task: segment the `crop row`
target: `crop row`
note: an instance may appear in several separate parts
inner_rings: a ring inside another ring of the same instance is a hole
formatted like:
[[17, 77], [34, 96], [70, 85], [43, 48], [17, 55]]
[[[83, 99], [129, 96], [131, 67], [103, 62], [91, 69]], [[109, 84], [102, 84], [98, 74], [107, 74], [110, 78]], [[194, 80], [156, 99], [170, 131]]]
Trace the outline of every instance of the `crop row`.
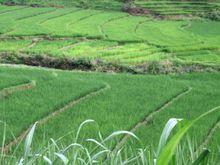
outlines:
[[216, 2], [195, 1], [146, 1], [136, 0], [135, 3], [138, 6], [143, 7], [155, 13], [165, 15], [174, 15], [183, 14], [181, 15], [189, 14], [207, 12], [211, 12], [214, 10], [219, 10], [220, 8], [220, 3]]
[[40, 38], [36, 39], [31, 39], [23, 40], [4, 40], [0, 41], [0, 54], [5, 52], [19, 54], [21, 53], [31, 55], [43, 55], [50, 56], [58, 58], [62, 57], [73, 58], [81, 58], [93, 60], [100, 59], [104, 61], [125, 64], [133, 65], [153, 61], [159, 61], [164, 60], [177, 61], [185, 63], [198, 63], [203, 64], [216, 65], [220, 64], [220, 54], [219, 50], [218, 45], [206, 45], [202, 44], [198, 45], [181, 46], [165, 47], [158, 47], [150, 45], [146, 43], [126, 43], [122, 44], [118, 42], [99, 40], [83, 39], [79, 38], [63, 40], [45, 40]]
[[[77, 129], [78, 124], [88, 118], [93, 119], [98, 122], [101, 131], [104, 137], [114, 130], [128, 130], [144, 119], [148, 115], [161, 108], [161, 110], [146, 124], [137, 129], [135, 133], [141, 138], [145, 145], [155, 146], [157, 143], [162, 130], [162, 125], [171, 117], [183, 118], [191, 120], [203, 113], [218, 105], [220, 93], [218, 86], [219, 77], [219, 73], [212, 73], [170, 76], [135, 76], [123, 74], [113, 75], [108, 75], [96, 73], [83, 73], [24, 68], [12, 67], [14, 68], [0, 67], [1, 72], [9, 73], [12, 78], [19, 76], [22, 77], [29, 77], [30, 80], [35, 80], [36, 86], [26, 91], [25, 90], [16, 92], [0, 101], [1, 116], [0, 120], [7, 123], [7, 130], [6, 141], [7, 143], [13, 139], [12, 132], [17, 137], [24, 130], [36, 121], [46, 117], [72, 102], [89, 93], [108, 84], [108, 89], [70, 107], [58, 115], [49, 119], [37, 128], [34, 145], [41, 146], [51, 138], [56, 139], [69, 132]], [[189, 134], [190, 138], [196, 138], [199, 144], [203, 142], [211, 129], [218, 120], [219, 112], [208, 117], [193, 128]], [[97, 128], [96, 125], [84, 128], [81, 136], [96, 138], [96, 132]], [[175, 97], [189, 88], [193, 88], [182, 97]], [[213, 152], [217, 151], [217, 141], [214, 146], [212, 141], [208, 142], [213, 145]], [[67, 144], [71, 143], [71, 133], [65, 140]], [[214, 139], [218, 137], [217, 133], [213, 133]], [[2, 80], [5, 76], [0, 75]], [[2, 131], [0, 135], [2, 137]]]
[[[202, 28], [207, 26], [205, 22], [200, 22], [192, 21], [187, 29], [179, 28], [188, 23], [187, 21], [180, 21], [176, 22], [168, 21], [153, 21], [147, 17], [135, 16], [130, 16], [124, 13], [109, 11], [90, 10], [68, 9], [57, 9], [55, 10], [51, 8], [28, 8], [3, 14], [0, 19], [1, 20], [0, 27], [0, 33], [9, 36], [26, 36], [47, 35], [51, 36], [68, 37], [80, 36], [98, 38], [103, 38], [108, 40], [125, 41], [146, 41], [152, 44], [165, 46], [170, 45], [178, 45], [193, 44], [212, 41], [216, 38], [216, 34], [207, 36], [205, 34], [199, 34], [190, 27], [193, 26]], [[219, 29], [219, 23], [213, 22], [209, 22], [210, 29], [211, 28]], [[216, 39], [215, 42], [219, 43]]]

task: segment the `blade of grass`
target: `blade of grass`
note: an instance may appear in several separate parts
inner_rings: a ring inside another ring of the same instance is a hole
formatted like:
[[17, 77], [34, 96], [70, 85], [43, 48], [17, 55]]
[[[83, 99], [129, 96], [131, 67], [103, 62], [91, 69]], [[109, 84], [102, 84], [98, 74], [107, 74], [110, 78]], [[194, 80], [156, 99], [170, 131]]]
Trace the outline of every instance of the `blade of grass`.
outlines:
[[197, 122], [204, 117], [220, 109], [220, 106], [218, 106], [214, 108], [201, 115], [195, 119], [191, 121], [186, 123], [186, 125], [179, 130], [170, 140], [168, 143], [163, 149], [157, 161], [157, 164], [160, 165], [168, 165], [177, 147], [180, 142], [180, 141], [190, 128]]

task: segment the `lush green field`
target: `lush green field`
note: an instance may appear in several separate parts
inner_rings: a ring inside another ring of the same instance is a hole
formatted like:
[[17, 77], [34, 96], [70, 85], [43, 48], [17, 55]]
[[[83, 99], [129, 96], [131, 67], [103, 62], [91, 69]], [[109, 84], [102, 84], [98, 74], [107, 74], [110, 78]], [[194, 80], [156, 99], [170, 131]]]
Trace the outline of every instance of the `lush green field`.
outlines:
[[[12, 140], [14, 136], [18, 136], [32, 124], [37, 121], [44, 119], [54, 112], [58, 111], [67, 105], [66, 109], [57, 115], [51, 117], [38, 126], [34, 144], [39, 147], [52, 138], [56, 139], [69, 132], [76, 130], [81, 122], [87, 119], [93, 119], [100, 125], [100, 129], [104, 137], [113, 131], [118, 130], [129, 130], [136, 124], [141, 121], [152, 112], [156, 111], [168, 103], [168, 106], [161, 110], [153, 116], [152, 121], [146, 125], [141, 125], [135, 132], [141, 139], [145, 145], [154, 147], [157, 145], [163, 126], [170, 117], [184, 118], [192, 120], [201, 114], [208, 111], [212, 108], [218, 106], [220, 94], [219, 87], [220, 75], [217, 73], [202, 73], [171, 76], [147, 76], [120, 74], [106, 74], [96, 73], [74, 72], [28, 68], [12, 67], [0, 66], [1, 85], [1, 91], [5, 88], [34, 81], [36, 83], [30, 88], [13, 92], [0, 99], [1, 120], [7, 123], [6, 143]], [[190, 138], [196, 138], [198, 144], [202, 143], [208, 135], [211, 128], [215, 126], [219, 118], [219, 112], [216, 112], [205, 119], [192, 128], [189, 134]], [[97, 126], [86, 127], [81, 136], [97, 138]], [[212, 152], [216, 154], [218, 151], [218, 141], [209, 141], [213, 147]], [[71, 135], [65, 139], [66, 144], [71, 144]], [[220, 135], [216, 132], [212, 135], [215, 139]], [[86, 96], [89, 96], [79, 102], [75, 101]], [[77, 102], [72, 105], [68, 104], [74, 101]], [[1, 130], [0, 137], [4, 136]]]
[[[56, 139], [68, 134], [59, 145], [61, 150], [74, 142], [75, 134], [80, 124], [87, 119], [93, 119], [98, 123], [83, 128], [79, 138], [79, 143], [87, 147], [90, 151], [94, 146], [82, 140], [86, 138], [101, 139], [118, 130], [127, 130], [133, 132], [139, 137], [140, 141], [128, 138], [124, 147], [129, 149], [123, 157], [132, 156], [130, 145], [134, 151], [144, 147], [150, 156], [154, 155], [163, 128], [169, 118], [182, 118], [190, 121], [220, 105], [220, 72], [220, 21], [218, 21], [219, 1], [151, 1], [135, 0], [126, 13], [121, 8], [125, 10], [126, 4], [119, 0], [91, 1], [78, 0], [74, 1], [61, 0], [33, 1], [28, 0], [24, 1], [17, 0], [13, 1], [0, 0], [0, 49], [0, 150], [0, 162], [8, 157], [2, 153], [8, 153], [17, 160], [22, 154], [23, 146], [18, 144], [26, 134], [28, 129], [37, 121], [39, 121], [34, 137], [33, 148], [37, 150], [43, 150], [51, 138]], [[210, 162], [220, 162], [219, 153], [220, 146], [219, 139], [220, 111], [218, 110], [202, 119], [191, 128], [181, 144], [185, 148], [181, 159], [191, 162], [196, 159], [188, 156], [204, 147], [211, 149]], [[109, 73], [69, 71], [13, 65], [5, 65], [1, 63], [11, 63], [67, 69], [80, 69], [84, 70], [108, 72]], [[116, 141], [112, 141], [107, 144], [112, 149], [123, 142], [122, 134]], [[167, 75], [140, 75], [136, 73], [172, 73]], [[210, 71], [199, 73], [179, 73], [193, 71]], [[113, 72], [128, 72], [137, 74], [119, 73], [119, 75]], [[175, 128], [173, 132], [177, 132], [180, 128]], [[142, 16], [137, 11], [146, 13]], [[193, 145], [189, 145], [191, 139]], [[12, 6], [2, 5], [5, 3]], [[179, 145], [178, 150], [182, 150]]]
[[119, 10], [121, 9], [123, 5], [122, 1], [118, 0], [101, 0], [103, 1], [97, 0], [92, 0], [94, 1], [86, 0], [76, 0], [72, 1], [66, 0], [33, 0], [35, 1], [29, 0], [24, 0], [26, 1], [20, 0], [0, 0], [0, 3], [4, 4], [5, 2], [6, 4], [9, 3], [14, 2], [15, 4], [22, 5], [26, 5], [43, 6], [50, 6], [59, 8], [68, 7], [72, 7], [91, 8], [97, 9], [114, 10]]
[[150, 1], [139, 0], [135, 0], [135, 5], [141, 7], [148, 9], [149, 11], [155, 13], [153, 14], [158, 14], [162, 16], [170, 16], [187, 15], [191, 15], [201, 13], [207, 13], [211, 12], [215, 10], [219, 10], [220, 9], [220, 5], [219, 1], [177, 1], [169, 1], [171, 0], [163, 1], [165, 0], [160, 1], [156, 0]]
[[[153, 18], [144, 16], [132, 16], [122, 12], [114, 11], [93, 10], [91, 9], [84, 10], [79, 8], [67, 8], [63, 9], [51, 8], [13, 7], [1, 6], [0, 29], [1, 36], [0, 45], [0, 51], [4, 52], [20, 54], [39, 55], [47, 55], [55, 57], [82, 58], [93, 59], [100, 59], [104, 61], [130, 65], [135, 65], [153, 61], [167, 61], [190, 64], [193, 63], [207, 65], [219, 65], [220, 61], [219, 50], [220, 41], [219, 34], [220, 23], [216, 21], [186, 20], [179, 21], [159, 20], [153, 20]], [[14, 37], [22, 37], [20, 38], [12, 38]]]

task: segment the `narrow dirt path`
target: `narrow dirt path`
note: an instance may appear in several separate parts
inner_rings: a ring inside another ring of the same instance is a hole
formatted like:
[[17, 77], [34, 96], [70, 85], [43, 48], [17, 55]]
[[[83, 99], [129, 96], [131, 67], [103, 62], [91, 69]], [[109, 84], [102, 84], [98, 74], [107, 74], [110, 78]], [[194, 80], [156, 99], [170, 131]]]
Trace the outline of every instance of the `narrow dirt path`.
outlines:
[[[106, 84], [105, 85], [105, 86], [98, 88], [91, 92], [84, 95], [77, 99], [70, 102], [63, 107], [59, 109], [58, 109], [52, 113], [37, 121], [38, 125], [41, 125], [45, 123], [52, 118], [53, 118], [58, 115], [72, 107], [77, 104], [98, 94], [103, 92], [111, 88], [110, 85]], [[7, 144], [3, 147], [3, 153], [8, 153], [11, 147], [14, 146], [24, 139], [26, 135], [27, 135], [33, 124], [31, 125], [30, 125], [28, 129], [23, 131], [19, 136]]]
[[196, 153], [200, 153], [198, 152], [202, 151], [203, 148], [208, 145], [208, 144], [212, 138], [214, 134], [215, 134], [217, 129], [220, 128], [220, 118], [209, 131], [205, 139], [199, 146], [195, 152]]
[[10, 87], [2, 89], [0, 92], [0, 100], [7, 97], [8, 96], [15, 92], [26, 90], [28, 90], [36, 86], [36, 82], [34, 81], [31, 82], [23, 84]]
[[29, 48], [29, 49], [35, 46], [40, 40], [38, 39], [33, 39], [31, 44], [30, 44], [26, 47]]
[[34, 47], [35, 45], [41, 41], [41, 39], [39, 38], [33, 38], [31, 43], [25, 47], [24, 47], [20, 49], [19, 50], [20, 53], [23, 53], [24, 49], [26, 48], [30, 49]]
[[[192, 91], [192, 89], [190, 86], [189, 88], [179, 93], [173, 97], [169, 100], [167, 101], [161, 106], [155, 110], [153, 111], [149, 114], [142, 120], [140, 121], [129, 130], [130, 132], [135, 133], [141, 126], [146, 125], [151, 121], [154, 116], [165, 109], [180, 98]], [[120, 149], [130, 136], [128, 134], [124, 136], [115, 147], [113, 150], [114, 151], [118, 150], [119, 149]]]
[[94, 40], [90, 40], [86, 38], [84, 38], [83, 41], [78, 41], [75, 43], [70, 44], [59, 49], [61, 51], [67, 51], [67, 50], [72, 48], [83, 43], [87, 42], [91, 42]]

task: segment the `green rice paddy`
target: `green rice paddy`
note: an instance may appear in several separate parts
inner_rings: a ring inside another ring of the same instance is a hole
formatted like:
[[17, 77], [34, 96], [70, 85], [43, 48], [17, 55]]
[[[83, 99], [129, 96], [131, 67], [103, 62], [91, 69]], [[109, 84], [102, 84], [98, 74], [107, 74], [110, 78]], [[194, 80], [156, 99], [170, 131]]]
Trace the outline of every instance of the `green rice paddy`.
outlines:
[[[14, 136], [19, 136], [23, 130], [28, 129], [31, 124], [48, 116], [52, 113], [64, 107], [71, 102], [90, 94], [95, 91], [102, 91], [74, 105], [69, 107], [62, 113], [50, 119], [38, 127], [36, 135], [36, 145], [43, 145], [44, 140], [46, 142], [51, 138], [56, 139], [72, 130], [76, 130], [79, 124], [86, 119], [93, 119], [100, 125], [100, 129], [104, 137], [113, 131], [120, 130], [128, 130], [141, 121], [152, 112], [156, 110], [180, 94], [189, 91], [177, 99], [171, 102], [169, 106], [165, 108], [155, 115], [150, 123], [142, 126], [135, 132], [141, 139], [145, 145], [156, 146], [164, 124], [170, 117], [185, 118], [192, 119], [218, 105], [219, 103], [220, 92], [218, 87], [220, 78], [219, 73], [205, 73], [189, 74], [173, 76], [136, 76], [124, 74], [117, 74], [119, 75], [110, 74], [74, 72], [28, 68], [12, 67], [1, 66], [1, 79], [3, 84], [7, 82], [7, 88], [18, 84], [23, 84], [29, 81], [35, 81], [36, 85], [29, 89], [15, 92], [2, 99], [0, 103], [1, 111], [1, 121], [6, 121], [8, 130], [6, 137], [6, 142], [12, 140]], [[219, 112], [216, 112], [194, 127], [190, 134], [191, 138], [196, 138], [200, 144], [206, 137], [209, 131], [218, 121]], [[82, 136], [97, 138], [97, 128], [96, 127], [89, 127]], [[196, 130], [203, 130], [196, 133], [196, 137], [192, 132]], [[71, 138], [65, 138], [66, 142], [71, 143]], [[11, 80], [13, 77], [14, 83], [6, 76], [10, 74]], [[213, 146], [213, 151], [217, 152], [217, 148]], [[217, 131], [214, 136], [218, 136]], [[5, 85], [0, 88], [5, 88]]]
[[[118, 130], [124, 130], [133, 131], [140, 139], [141, 143], [129, 138], [126, 142], [126, 146], [134, 145], [136, 150], [141, 146], [151, 150], [156, 149], [163, 127], [170, 118], [178, 118], [192, 120], [214, 108], [220, 105], [220, 72], [209, 68], [216, 68], [220, 68], [220, 21], [200, 17], [200, 15], [219, 11], [220, 1], [151, 1], [135, 0], [133, 6], [150, 12], [144, 15], [127, 13], [121, 10], [124, 4], [122, 1], [75, 1], [27, 1], [25, 4], [18, 0], [15, 5], [10, 6], [4, 5], [5, 1], [0, 1], [0, 50], [0, 147], [9, 146], [9, 154], [15, 151], [14, 155], [19, 157], [23, 149], [16, 140], [21, 140], [28, 130], [35, 122], [40, 121], [35, 133], [33, 144], [34, 148], [42, 149], [52, 138], [56, 140], [70, 132], [76, 132], [80, 124], [87, 119], [96, 120], [96, 124], [84, 127], [79, 139], [86, 137], [96, 139], [100, 138], [99, 130], [105, 138], [111, 133]], [[83, 60], [87, 60], [95, 65], [101, 61], [112, 66], [125, 66], [129, 68], [135, 67], [139, 68], [152, 67], [152, 70], [157, 69], [162, 63], [168, 71], [171, 64], [187, 67], [185, 71], [194, 73], [181, 73], [177, 70], [167, 75], [135, 75], [127, 73], [114, 73], [114, 69], [106, 70], [100, 70], [107, 73], [59, 70], [48, 68], [21, 66], [10, 64], [2, 64], [6, 58], [8, 63], [20, 63], [27, 64], [28, 57], [37, 57], [33, 60], [32, 65], [39, 66], [37, 59], [40, 58], [48, 60], [48, 66], [53, 66], [54, 60], [59, 60], [59, 65], [67, 65], [69, 60], [82, 60], [79, 65], [83, 65]], [[217, 163], [219, 159], [219, 136], [220, 110], [200, 121], [190, 129], [183, 141], [183, 146], [189, 138], [196, 141], [190, 150], [192, 152], [196, 151], [200, 145], [209, 148]], [[61, 145], [66, 146], [73, 142], [73, 134], [69, 134], [63, 140]], [[17, 62], [18, 57], [25, 57], [22, 62]], [[81, 141], [86, 147], [91, 148], [85, 141]], [[195, 66], [203, 66], [205, 70], [201, 70]], [[113, 150], [116, 144], [109, 144]], [[192, 71], [205, 71], [210, 71], [198, 73]], [[150, 120], [143, 124], [139, 124], [146, 120]], [[17, 146], [18, 150], [14, 150]]]
[[0, 51], [3, 52], [22, 54], [20, 53], [36, 55], [42, 54], [54, 57], [83, 58], [92, 60], [99, 59], [108, 62], [112, 62], [125, 65], [137, 65], [153, 61], [162, 61], [167, 60], [172, 62], [185, 63], [191, 63], [207, 65], [219, 65], [219, 57], [220, 33], [218, 29], [220, 28], [220, 23], [216, 21], [194, 20], [183, 20], [179, 21], [163, 20], [155, 20], [149, 16], [132, 16], [128, 14], [117, 11], [96, 10], [92, 9], [68, 8], [60, 9], [50, 8], [12, 7], [0, 6], [9, 12], [2, 12], [0, 19], [1, 46]]

